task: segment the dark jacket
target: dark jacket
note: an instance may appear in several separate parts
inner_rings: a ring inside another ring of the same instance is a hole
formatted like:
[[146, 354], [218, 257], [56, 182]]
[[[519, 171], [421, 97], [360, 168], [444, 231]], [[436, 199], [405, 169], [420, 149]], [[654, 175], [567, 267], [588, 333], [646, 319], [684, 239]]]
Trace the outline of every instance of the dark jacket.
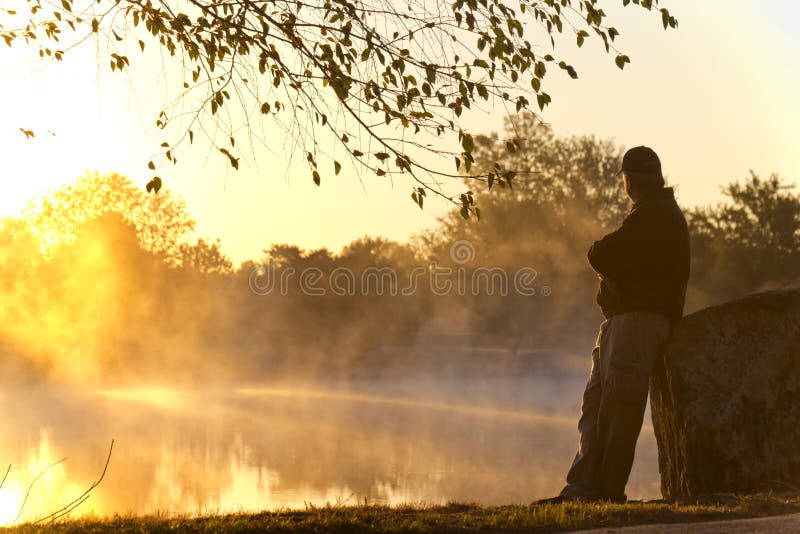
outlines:
[[600, 277], [600, 285], [597, 295], [597, 302], [606, 318], [616, 314], [634, 311], [645, 311], [666, 315], [674, 322], [682, 317], [690, 266], [689, 235], [686, 221], [675, 200], [672, 188], [664, 188], [649, 194], [634, 204], [630, 212], [623, 221], [621, 227], [593, 244], [588, 253], [589, 264]]

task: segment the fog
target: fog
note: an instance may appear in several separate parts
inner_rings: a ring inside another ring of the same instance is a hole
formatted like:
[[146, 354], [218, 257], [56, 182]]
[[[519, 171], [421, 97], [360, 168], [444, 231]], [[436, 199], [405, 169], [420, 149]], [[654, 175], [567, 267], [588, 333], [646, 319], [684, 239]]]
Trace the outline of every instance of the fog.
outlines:
[[[619, 223], [628, 207], [612, 174], [622, 149], [591, 137], [560, 139], [533, 122], [519, 125], [532, 135], [513, 165], [536, 170], [536, 179], [520, 180], [515, 189], [476, 194], [485, 220], [464, 222], [456, 212], [440, 221], [439, 227], [404, 244], [364, 236], [340, 251], [306, 250], [291, 244], [266, 244], [263, 256], [234, 268], [218, 242], [197, 236], [184, 202], [165, 189], [151, 196], [123, 176], [90, 174], [33, 202], [21, 217], [4, 219], [0, 226], [0, 465], [11, 465], [0, 490], [0, 525], [43, 517], [77, 498], [101, 473], [112, 439], [115, 443], [106, 476], [72, 515], [157, 512], [196, 513], [362, 503], [524, 503], [558, 492], [577, 447], [580, 402], [601, 317], [593, 301], [597, 282], [584, 257], [589, 244]], [[754, 175], [728, 187], [729, 204], [688, 210], [693, 259], [687, 311], [794, 280], [800, 255], [800, 198], [775, 176], [765, 181]], [[659, 497], [656, 446], [647, 414], [627, 492], [630, 499]], [[476, 138], [476, 150], [492, 153], [506, 144], [497, 136]]]
[[[478, 502], [486, 504], [523, 503], [558, 491], [576, 446], [576, 417], [582, 381], [577, 375], [557, 378], [510, 378], [433, 381], [367, 381], [349, 384], [347, 388], [314, 388], [289, 384], [259, 388], [125, 389], [82, 391], [45, 387], [4, 389], [0, 402], [4, 414], [0, 455], [14, 464], [0, 493], [0, 523], [12, 522], [31, 480], [56, 459], [67, 456], [68, 460], [51, 469], [34, 484], [20, 519], [34, 521], [73, 500], [101, 473], [111, 437], [115, 444], [106, 478], [72, 515], [157, 512], [187, 513], [296, 508], [317, 504]], [[659, 496], [653, 431], [648, 424], [644, 429], [628, 491], [631, 498], [651, 498]]]
[[[133, 513], [190, 513], [295, 508], [311, 505], [477, 502], [482, 504], [523, 503], [558, 491], [577, 445], [577, 423], [582, 389], [588, 373], [593, 336], [533, 335], [533, 328], [507, 332], [501, 342], [475, 323], [480, 299], [500, 299], [486, 277], [477, 293], [470, 285], [479, 262], [471, 241], [458, 241], [459, 251], [447, 246], [430, 247], [428, 257], [412, 246], [365, 238], [338, 252], [304, 250], [288, 245], [270, 247], [262, 260], [233, 269], [214, 242], [186, 240], [187, 223], [178, 198], [141, 196], [124, 177], [91, 175], [33, 205], [23, 219], [5, 219], [0, 230], [1, 278], [3, 282], [0, 459], [11, 467], [0, 491], [0, 524], [39, 519], [69, 504], [99, 477], [114, 439], [109, 465], [103, 481], [71, 515]], [[647, 426], [628, 493], [634, 499], [658, 496], [654, 440]], [[529, 299], [530, 319], [564, 315], [559, 300]], [[293, 269], [293, 279], [263, 292], [267, 266], [279, 277]], [[431, 280], [451, 268], [451, 291], [438, 293]], [[336, 269], [356, 285], [347, 293], [337, 292]], [[400, 291], [421, 267], [425, 273], [408, 294]], [[323, 274], [310, 288], [303, 274], [316, 269]], [[394, 278], [361, 276], [377, 268], [386, 269]], [[514, 266], [495, 254], [496, 265]], [[158, 218], [143, 224], [141, 212]]]

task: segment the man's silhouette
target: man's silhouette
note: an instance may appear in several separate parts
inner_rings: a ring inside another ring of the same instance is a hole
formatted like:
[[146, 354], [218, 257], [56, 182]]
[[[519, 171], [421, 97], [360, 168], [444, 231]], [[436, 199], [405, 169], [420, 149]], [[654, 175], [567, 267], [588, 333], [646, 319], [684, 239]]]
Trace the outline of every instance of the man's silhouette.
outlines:
[[567, 483], [559, 496], [538, 502], [559, 502], [565, 500], [605, 500], [624, 503], [627, 499], [624, 492], [633, 462], [635, 446], [642, 424], [647, 400], [649, 377], [655, 360], [662, 349], [672, 326], [682, 315], [690, 266], [688, 228], [683, 215], [675, 200], [672, 188], [665, 187], [659, 158], [651, 148], [640, 146], [625, 153], [620, 171], [626, 192], [634, 204], [618, 229], [593, 244], [588, 253], [589, 263], [600, 279], [597, 301], [604, 316], [592, 355], [592, 368], [583, 398], [579, 423], [580, 439], [579, 448], [567, 476]]

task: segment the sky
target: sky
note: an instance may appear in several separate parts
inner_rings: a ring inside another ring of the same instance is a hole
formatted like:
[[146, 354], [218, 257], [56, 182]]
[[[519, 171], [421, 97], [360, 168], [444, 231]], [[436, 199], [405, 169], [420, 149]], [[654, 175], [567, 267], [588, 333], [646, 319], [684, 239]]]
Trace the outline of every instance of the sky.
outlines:
[[[621, 34], [617, 44], [633, 61], [621, 72], [591, 39], [579, 50], [570, 44], [561, 49], [580, 73], [576, 81], [559, 72], [549, 73], [544, 86], [554, 100], [541, 116], [561, 135], [592, 135], [612, 139], [624, 146], [649, 145], [659, 153], [668, 182], [676, 187], [679, 202], [685, 207], [720, 203], [722, 185], [747, 177], [750, 169], [765, 176], [775, 171], [791, 184], [800, 181], [800, 71], [797, 59], [800, 48], [800, 2], [793, 0], [661, 0], [679, 20], [678, 30], [663, 31], [660, 17], [627, 7], [615, 0], [603, 3]], [[166, 96], [160, 73], [130, 79], [110, 72], [105, 62], [98, 66], [96, 45], [89, 40], [62, 63], [44, 66], [20, 48], [0, 47], [0, 102], [3, 107], [0, 136], [4, 188], [0, 197], [0, 215], [16, 215], [30, 197], [71, 181], [86, 171], [121, 172], [143, 186], [152, 174], [146, 167], [162, 140], [152, 123]], [[288, 158], [291, 149], [274, 129], [264, 146], [245, 158], [236, 172], [209, 150], [197, 148], [176, 166], [158, 167], [167, 187], [184, 198], [202, 236], [221, 239], [223, 250], [236, 262], [260, 258], [263, 250], [276, 243], [292, 243], [307, 249], [326, 247], [334, 251], [365, 234], [402, 241], [432, 225], [451, 205], [430, 198], [422, 212], [410, 199], [411, 181], [361, 175], [346, 164], [340, 176], [325, 172], [321, 188], [313, 185], [306, 166]], [[506, 111], [499, 108], [471, 112], [464, 123], [474, 134], [500, 130]], [[36, 138], [26, 139], [19, 127], [36, 130]]]

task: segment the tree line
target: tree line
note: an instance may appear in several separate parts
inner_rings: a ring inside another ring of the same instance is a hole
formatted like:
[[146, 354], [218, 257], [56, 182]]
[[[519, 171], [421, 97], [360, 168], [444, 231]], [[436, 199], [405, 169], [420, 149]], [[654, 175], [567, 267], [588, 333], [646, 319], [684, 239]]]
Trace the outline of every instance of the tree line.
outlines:
[[[591, 242], [617, 226], [630, 207], [615, 173], [624, 148], [593, 136], [558, 136], [531, 115], [521, 115], [501, 133], [475, 137], [475, 153], [509, 159], [508, 166], [530, 171], [473, 192], [482, 207], [482, 219], [465, 221], [457, 209], [442, 218], [435, 228], [402, 243], [364, 236], [335, 253], [327, 249], [305, 250], [290, 244], [271, 245], [262, 256], [234, 268], [217, 241], [198, 239], [184, 202], [166, 189], [150, 195], [121, 175], [89, 175], [30, 204], [21, 218], [5, 218], [0, 229], [0, 338], [4, 352], [3, 373], [5, 377], [73, 377], [104, 382], [146, 378], [173, 381], [348, 377], [388, 365], [382, 347], [407, 347], [390, 353], [411, 371], [423, 363], [424, 353], [413, 349], [420, 331], [434, 324], [453, 324], [465, 330], [470, 345], [493, 347], [558, 347], [580, 350], [591, 343], [601, 316], [593, 301], [597, 282], [584, 257]], [[777, 175], [764, 178], [752, 173], [723, 187], [724, 200], [716, 205], [685, 208], [691, 234], [692, 265], [687, 312], [763, 289], [796, 283], [800, 256], [800, 195]], [[506, 272], [509, 287], [525, 268], [529, 292], [512, 286], [501, 292], [497, 276]], [[510, 141], [520, 148], [509, 154], [506, 146]], [[459, 256], [456, 245], [466, 247], [467, 256]], [[477, 280], [481, 287], [461, 287]]]

